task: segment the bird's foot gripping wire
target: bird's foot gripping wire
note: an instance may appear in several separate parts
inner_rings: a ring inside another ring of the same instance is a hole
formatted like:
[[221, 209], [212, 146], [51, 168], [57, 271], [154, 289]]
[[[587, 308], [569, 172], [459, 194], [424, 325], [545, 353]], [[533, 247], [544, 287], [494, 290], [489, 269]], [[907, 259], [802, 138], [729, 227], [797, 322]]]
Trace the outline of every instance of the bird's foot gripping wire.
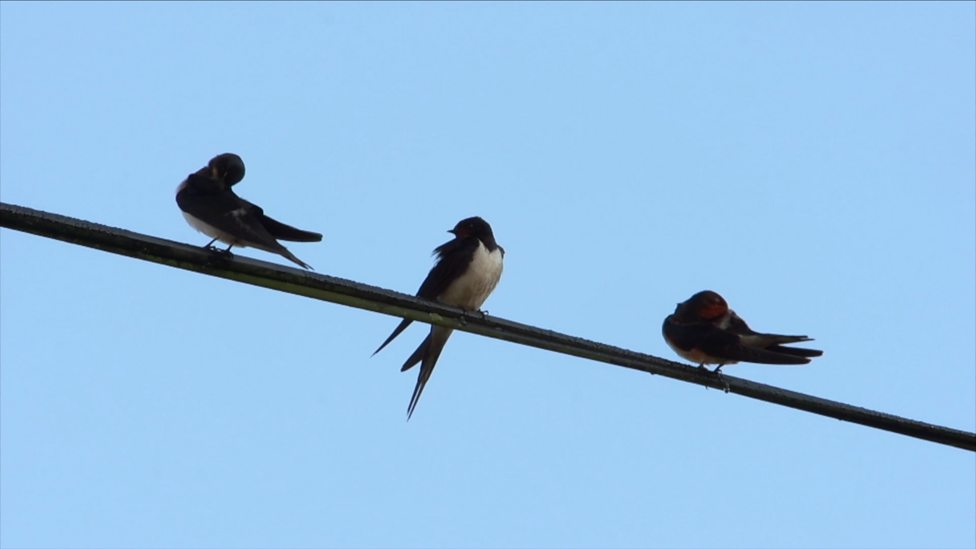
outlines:
[[230, 251], [234, 244], [228, 245], [228, 248], [220, 249], [219, 247], [208, 244], [207, 248], [213, 251], [230, 256], [234, 254]]
[[[707, 373], [716, 376], [722, 385], [722, 390], [726, 393], [730, 393], [730, 386], [726, 380], [721, 372], [721, 369], [724, 364], [720, 364], [713, 370], [709, 370], [702, 362], [698, 366], [699, 370]], [[704, 388], [708, 389], [707, 384]]]
[[[480, 316], [481, 320], [487, 320], [488, 311], [484, 310], [473, 310], [463, 309], [466, 314], [470, 314], [474, 315], [476, 314]], [[466, 315], [462, 315], [459, 319], [459, 322], [463, 325], [467, 325]]]
[[202, 247], [206, 250], [223, 256], [228, 258], [234, 255], [230, 250], [233, 246], [233, 244], [229, 245], [226, 249], [222, 249], [213, 245], [218, 239], [215, 238]]
[[[697, 367], [699, 371], [700, 371], [708, 373], [713, 373], [706, 367], [705, 367], [703, 363], [700, 363]], [[706, 385], [704, 385], [707, 391], [709, 387]]]
[[730, 386], [721, 371], [721, 369], [725, 364], [720, 364], [711, 372], [718, 377], [722, 384], [722, 388], [725, 393], [730, 393]]

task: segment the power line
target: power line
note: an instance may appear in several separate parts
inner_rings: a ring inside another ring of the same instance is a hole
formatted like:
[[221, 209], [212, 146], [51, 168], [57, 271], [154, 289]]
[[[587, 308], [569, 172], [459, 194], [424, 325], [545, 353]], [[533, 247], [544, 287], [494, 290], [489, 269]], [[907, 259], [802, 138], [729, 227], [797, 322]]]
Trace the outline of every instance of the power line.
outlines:
[[0, 202], [0, 226], [122, 255], [289, 293], [423, 322], [442, 325], [481, 335], [655, 374], [875, 428], [976, 452], [976, 434], [897, 416], [725, 375], [719, 376], [695, 367], [600, 343], [491, 316], [486, 317], [408, 295], [347, 280], [238, 256], [227, 256], [197, 247], [86, 221]]

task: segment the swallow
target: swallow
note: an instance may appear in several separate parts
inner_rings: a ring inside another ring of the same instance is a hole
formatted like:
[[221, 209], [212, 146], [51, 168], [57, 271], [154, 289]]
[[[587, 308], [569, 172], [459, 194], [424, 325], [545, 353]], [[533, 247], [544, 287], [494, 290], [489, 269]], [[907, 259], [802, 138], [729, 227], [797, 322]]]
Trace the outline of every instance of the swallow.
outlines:
[[[459, 222], [449, 232], [456, 237], [433, 250], [438, 260], [418, 290], [415, 296], [471, 311], [478, 311], [499, 282], [503, 268], [504, 250], [495, 240], [491, 226], [480, 217], [470, 217]], [[409, 420], [430, 377], [438, 359], [453, 329], [435, 325], [431, 325], [429, 334], [402, 366], [401, 371], [406, 371], [420, 362], [421, 366], [415, 388], [408, 406], [407, 415]], [[378, 353], [411, 324], [412, 320], [404, 319], [372, 355]]]
[[810, 337], [772, 334], [755, 332], [728, 305], [724, 298], [715, 292], [706, 290], [695, 294], [685, 302], [678, 304], [674, 313], [665, 318], [662, 329], [665, 341], [678, 355], [704, 368], [704, 364], [718, 364], [714, 371], [718, 374], [723, 365], [741, 362], [748, 362], [768, 364], [808, 364], [811, 358], [821, 356], [823, 351], [783, 346], [789, 343], [812, 341]]
[[245, 172], [244, 162], [237, 154], [225, 153], [212, 158], [207, 166], [189, 175], [177, 188], [176, 201], [188, 223], [194, 228], [213, 239], [204, 248], [210, 248], [218, 240], [229, 245], [224, 252], [228, 252], [233, 246], [252, 247], [280, 255], [306, 269], [311, 269], [310, 265], [303, 262], [277, 241], [317, 242], [322, 240], [322, 234], [298, 229], [275, 220], [264, 214], [263, 208], [240, 198], [231, 188], [243, 179]]

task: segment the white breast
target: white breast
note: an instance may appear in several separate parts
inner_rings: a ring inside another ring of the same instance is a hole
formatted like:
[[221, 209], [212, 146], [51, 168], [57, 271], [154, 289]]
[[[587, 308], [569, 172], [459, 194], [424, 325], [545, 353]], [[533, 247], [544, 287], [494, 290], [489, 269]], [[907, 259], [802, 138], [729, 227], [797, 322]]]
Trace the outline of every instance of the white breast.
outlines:
[[666, 343], [680, 356], [696, 364], [734, 364], [738, 361], [720, 359], [711, 356], [703, 352], [696, 348], [687, 351], [679, 348], [665, 338]]
[[[220, 230], [214, 227], [200, 219], [186, 212], [181, 210], [182, 215], [191, 227], [210, 237], [231, 245], [236, 245], [240, 247], [244, 247], [235, 236]], [[177, 189], [177, 194], [185, 188], [188, 183], [188, 179], [180, 183]]]
[[186, 212], [182, 213], [188, 224], [202, 233], [212, 238], [215, 238], [224, 243], [231, 245], [235, 245], [239, 247], [247, 247], [234, 236], [218, 229], [197, 218]]
[[499, 281], [503, 268], [503, 258], [501, 249], [497, 248], [490, 252], [479, 240], [479, 245], [466, 272], [456, 280], [442, 293], [437, 298], [439, 302], [469, 310], [479, 310]]

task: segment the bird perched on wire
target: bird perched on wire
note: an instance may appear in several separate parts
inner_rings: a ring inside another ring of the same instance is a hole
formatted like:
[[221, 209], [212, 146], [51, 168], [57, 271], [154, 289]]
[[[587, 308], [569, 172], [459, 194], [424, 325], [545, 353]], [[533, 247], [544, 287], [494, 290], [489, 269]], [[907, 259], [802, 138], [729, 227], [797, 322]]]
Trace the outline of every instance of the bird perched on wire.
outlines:
[[245, 172], [244, 162], [237, 154], [223, 153], [212, 158], [207, 166], [189, 175], [177, 188], [176, 201], [188, 223], [193, 227], [213, 239], [204, 248], [210, 248], [217, 239], [229, 246], [222, 252], [228, 252], [233, 247], [252, 247], [280, 255], [306, 269], [311, 269], [310, 265], [303, 262], [277, 241], [317, 242], [322, 240], [322, 234], [298, 229], [275, 220], [265, 214], [262, 208], [241, 198], [231, 188], [243, 179]]
[[702, 368], [706, 364], [718, 364], [714, 371], [718, 373], [723, 365], [744, 362], [770, 364], [805, 364], [810, 362], [810, 358], [821, 356], [824, 352], [817, 350], [783, 346], [789, 343], [812, 341], [810, 337], [772, 334], [755, 332], [728, 305], [724, 298], [714, 291], [706, 290], [695, 294], [685, 302], [678, 304], [674, 313], [664, 319], [662, 331], [667, 343], [679, 356], [696, 363]]
[[[449, 232], [455, 235], [454, 239], [437, 247], [434, 251], [438, 259], [417, 292], [417, 297], [435, 301], [470, 311], [478, 311], [498, 283], [502, 274], [504, 249], [496, 243], [491, 226], [480, 217], [470, 217], [459, 222]], [[417, 364], [421, 364], [416, 385], [408, 406], [408, 420], [412, 414], [441, 353], [453, 329], [435, 325], [431, 325], [429, 334], [402, 366], [401, 371], [405, 371]], [[412, 321], [405, 318], [373, 354], [377, 353], [401, 333]]]

